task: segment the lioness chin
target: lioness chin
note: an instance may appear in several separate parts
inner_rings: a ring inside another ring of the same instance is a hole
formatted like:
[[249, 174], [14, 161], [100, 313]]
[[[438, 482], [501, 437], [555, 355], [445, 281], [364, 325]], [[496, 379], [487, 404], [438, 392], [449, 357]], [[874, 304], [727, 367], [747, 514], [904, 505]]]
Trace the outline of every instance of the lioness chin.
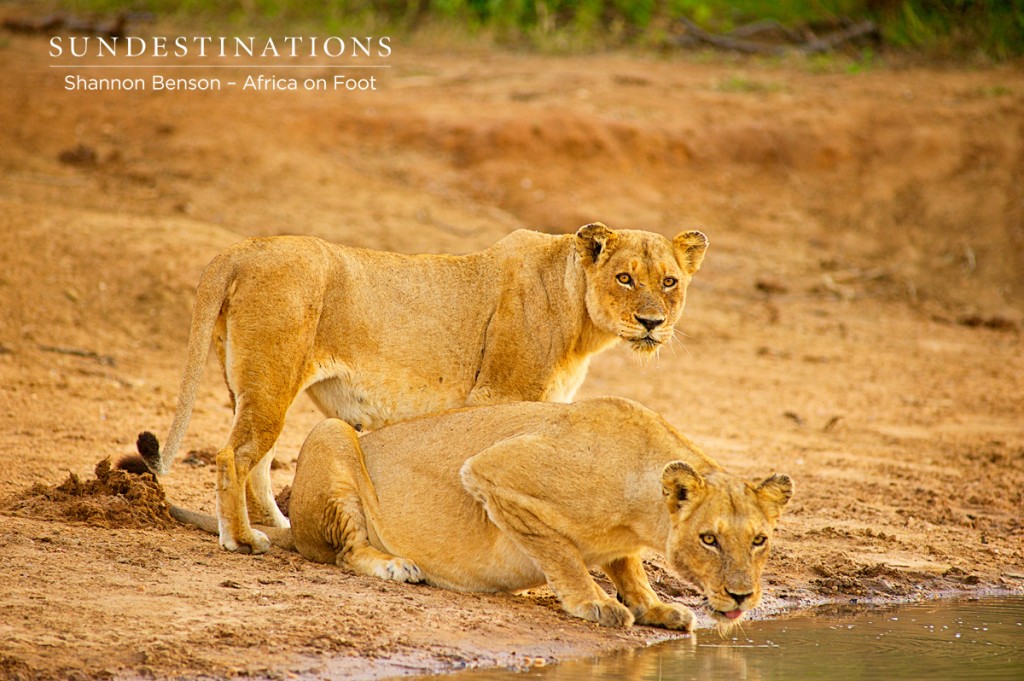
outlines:
[[[330, 418], [316, 427], [305, 441], [298, 460], [289, 502], [291, 529], [267, 528], [270, 540], [315, 561], [340, 565], [365, 575], [473, 592], [516, 592], [547, 583], [569, 614], [609, 626], [649, 625], [690, 631], [695, 617], [683, 604], [661, 602], [650, 586], [640, 556], [646, 547], [663, 553], [672, 569], [697, 587], [716, 623], [734, 624], [759, 603], [761, 573], [769, 552], [773, 530], [794, 486], [788, 476], [775, 474], [754, 485], [731, 475], [656, 414], [626, 399], [600, 398], [571, 404], [519, 403], [459, 410], [403, 422], [360, 437], [344, 422]], [[216, 533], [215, 518], [173, 507], [175, 518]], [[594, 581], [587, 568], [598, 565], [612, 581], [619, 599], [608, 596]]]
[[176, 413], [163, 451], [152, 433], [141, 433], [137, 448], [154, 474], [167, 474], [186, 431], [211, 342], [217, 351], [235, 412], [225, 447], [216, 456], [220, 546], [233, 551], [260, 553], [270, 548], [265, 533], [251, 529], [250, 521], [285, 528], [288, 524], [274, 503], [268, 472], [289, 405], [304, 390], [326, 416], [338, 418], [358, 429], [375, 429], [407, 418], [457, 407], [516, 401], [569, 401], [583, 382], [591, 356], [622, 339], [639, 353], [649, 353], [670, 340], [684, 308], [687, 286], [702, 262], [708, 241], [700, 231], [682, 232], [672, 240], [649, 232], [611, 229], [597, 222], [558, 237], [520, 229], [482, 252], [464, 256], [404, 255], [343, 247], [310, 237], [279, 237], [247, 240], [226, 250], [209, 264], [199, 282]]

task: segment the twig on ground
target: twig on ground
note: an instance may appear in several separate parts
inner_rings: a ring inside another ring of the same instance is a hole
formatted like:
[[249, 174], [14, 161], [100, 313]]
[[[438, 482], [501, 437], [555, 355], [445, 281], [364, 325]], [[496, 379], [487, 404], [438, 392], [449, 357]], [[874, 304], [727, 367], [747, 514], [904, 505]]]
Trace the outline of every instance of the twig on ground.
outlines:
[[[815, 54], [831, 51], [844, 44], [859, 38], [869, 37], [875, 40], [880, 39], [880, 33], [876, 24], [868, 20], [857, 23], [819, 38], [812, 35], [809, 39], [773, 20], [758, 21], [739, 27], [728, 34], [714, 34], [703, 29], [685, 17], [680, 17], [679, 22], [685, 29], [685, 34], [676, 39], [677, 44], [688, 45], [696, 42], [707, 44], [720, 49], [748, 54], [780, 56], [791, 50], [796, 50], [805, 54]], [[786, 45], [772, 45], [744, 39], [768, 31], [778, 34], [789, 44]]]
[[76, 348], [60, 347], [39, 344], [38, 347], [40, 351], [52, 353], [68, 355], [90, 359], [94, 359], [100, 364], [106, 366], [114, 366], [115, 362], [114, 357], [107, 355], [102, 355], [94, 351]]
[[831, 51], [845, 43], [861, 37], [869, 37], [876, 40], [880, 38], [880, 33], [876, 24], [869, 20], [858, 23], [819, 39], [812, 40], [797, 47], [806, 54], [814, 54]]

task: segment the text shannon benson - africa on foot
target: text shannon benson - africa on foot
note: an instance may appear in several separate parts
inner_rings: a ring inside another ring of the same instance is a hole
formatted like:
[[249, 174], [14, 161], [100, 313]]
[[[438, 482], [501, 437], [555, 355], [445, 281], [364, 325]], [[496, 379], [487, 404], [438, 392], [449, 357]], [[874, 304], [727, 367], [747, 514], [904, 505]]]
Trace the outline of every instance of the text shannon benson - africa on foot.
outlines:
[[229, 88], [258, 91], [377, 91], [377, 76], [361, 77], [349, 77], [342, 73], [329, 77], [295, 78], [287, 77], [273, 77], [260, 74], [230, 80], [218, 77], [180, 78], [157, 75], [130, 78], [86, 77], [79, 75], [67, 75], [64, 79], [64, 89], [71, 91], [140, 91], [144, 90], [159, 91], [218, 91]]

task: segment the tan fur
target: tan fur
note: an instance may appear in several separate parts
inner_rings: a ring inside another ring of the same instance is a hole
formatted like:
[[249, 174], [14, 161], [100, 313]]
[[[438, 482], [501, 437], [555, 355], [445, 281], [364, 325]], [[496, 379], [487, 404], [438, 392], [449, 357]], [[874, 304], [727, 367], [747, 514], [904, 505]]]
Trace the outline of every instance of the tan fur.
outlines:
[[275, 506], [268, 473], [273, 449], [292, 401], [305, 389], [325, 415], [339, 418], [360, 429], [375, 429], [403, 419], [456, 407], [525, 400], [569, 401], [584, 379], [591, 356], [621, 339], [639, 353], [650, 353], [670, 339], [683, 310], [687, 285], [703, 259], [708, 239], [698, 231], [683, 232], [672, 241], [651, 232], [612, 230], [599, 223], [583, 226], [575, 235], [551, 236], [521, 229], [484, 251], [466, 256], [426, 255], [411, 256], [348, 248], [306, 236], [251, 239], [228, 249], [211, 262], [200, 280], [176, 414], [163, 452], [151, 434], [140, 435], [140, 451], [153, 472], [166, 474], [184, 436], [211, 341], [216, 346], [236, 413], [227, 442], [216, 458], [220, 545], [229, 550], [260, 553], [270, 548], [265, 534], [250, 527], [250, 520], [284, 528], [288, 523]]
[[[400, 581], [421, 581], [457, 591], [514, 592], [548, 583], [569, 614], [610, 626], [642, 624], [689, 630], [694, 614], [682, 605], [661, 602], [649, 585], [640, 556], [645, 547], [664, 553], [671, 567], [698, 587], [712, 616], [721, 623], [734, 623], [760, 600], [760, 579], [774, 526], [793, 489], [789, 477], [775, 475], [755, 486], [732, 476], [656, 414], [626, 399], [600, 398], [571, 404], [517, 403], [459, 410], [400, 423], [360, 437], [342, 420], [326, 419], [311, 432], [300, 453], [290, 499], [291, 530], [279, 530], [270, 538], [310, 559], [349, 567], [359, 573]], [[622, 603], [599, 588], [587, 570], [598, 565], [611, 578]], [[715, 546], [708, 545], [702, 537], [714, 536]]]

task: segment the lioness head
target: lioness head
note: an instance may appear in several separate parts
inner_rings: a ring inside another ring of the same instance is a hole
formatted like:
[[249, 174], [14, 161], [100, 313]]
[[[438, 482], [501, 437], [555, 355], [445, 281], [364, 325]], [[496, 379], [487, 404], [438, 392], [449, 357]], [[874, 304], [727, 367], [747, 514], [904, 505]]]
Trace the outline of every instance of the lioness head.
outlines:
[[772, 533], [782, 509], [792, 495], [793, 485], [789, 476], [775, 474], [755, 486], [724, 472], [714, 472], [703, 477], [685, 463], [678, 461], [667, 464], [662, 475], [663, 494], [672, 520], [666, 555], [672, 567], [701, 591], [707, 609], [719, 625], [738, 622], [746, 612], [757, 605], [761, 596], [761, 574], [768, 555]]
[[700, 268], [708, 243], [707, 237], [699, 231], [683, 232], [670, 241], [664, 237], [648, 232], [625, 230], [612, 230], [599, 222], [582, 226], [576, 234], [576, 245], [587, 279], [586, 302], [588, 313], [597, 327], [626, 341], [635, 352], [652, 353], [670, 339], [684, 308], [687, 288], [693, 274]]

